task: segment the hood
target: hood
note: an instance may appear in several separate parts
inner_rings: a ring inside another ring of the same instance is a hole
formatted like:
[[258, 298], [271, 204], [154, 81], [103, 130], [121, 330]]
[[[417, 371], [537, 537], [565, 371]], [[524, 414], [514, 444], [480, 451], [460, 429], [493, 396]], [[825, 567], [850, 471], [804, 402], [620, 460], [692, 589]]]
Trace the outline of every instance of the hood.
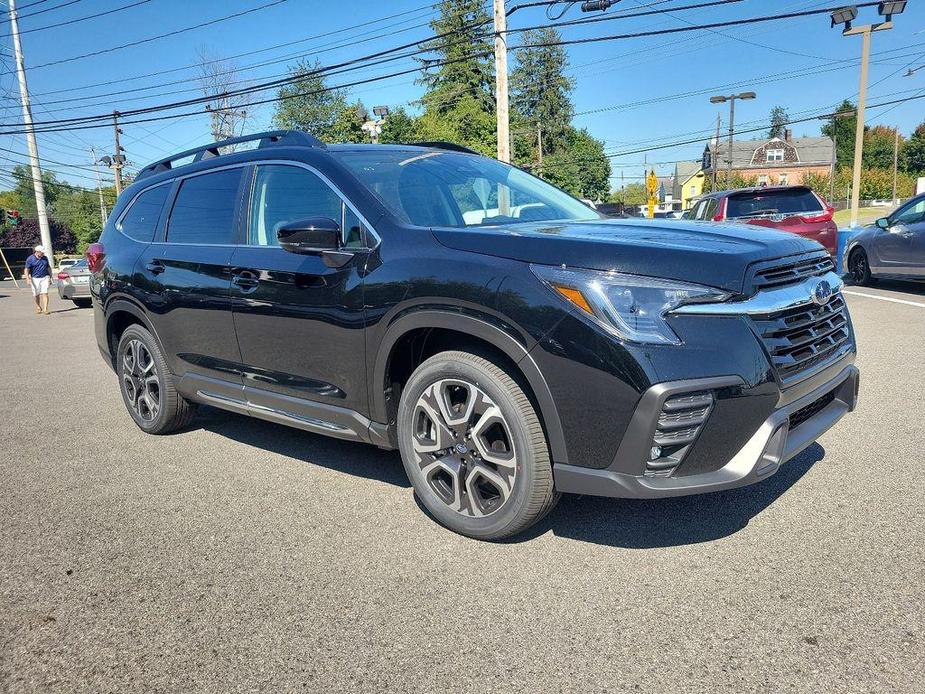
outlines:
[[748, 266], [755, 262], [820, 250], [820, 244], [789, 233], [773, 231], [752, 225], [685, 221], [619, 219], [582, 221], [526, 223], [474, 229], [437, 228], [431, 229], [438, 242], [450, 248], [540, 264], [566, 266], [650, 276], [690, 282], [741, 293]]

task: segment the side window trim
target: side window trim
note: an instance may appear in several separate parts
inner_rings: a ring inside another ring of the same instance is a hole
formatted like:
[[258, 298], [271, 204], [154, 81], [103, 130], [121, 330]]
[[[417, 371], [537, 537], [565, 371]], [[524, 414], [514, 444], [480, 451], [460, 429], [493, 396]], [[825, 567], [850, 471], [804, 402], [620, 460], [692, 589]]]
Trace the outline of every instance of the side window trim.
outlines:
[[122, 224], [124, 219], [140, 197], [150, 191], [162, 186], [170, 186], [174, 183], [174, 179], [170, 179], [147, 187], [137, 192], [132, 198], [120, 214], [114, 224], [114, 228], [122, 236], [136, 243], [153, 243], [159, 236], [161, 231], [166, 211], [172, 203], [172, 195], [170, 190], [168, 192], [164, 202], [150, 242], [141, 241], [130, 236], [124, 232]]
[[342, 231], [342, 241], [346, 244], [345, 228], [346, 208], [349, 208], [360, 221], [364, 229], [364, 238], [367, 243], [364, 248], [357, 248], [351, 250], [374, 250], [381, 242], [381, 238], [366, 218], [349, 200], [329, 178], [313, 166], [298, 161], [269, 159], [251, 162], [255, 171], [246, 196], [248, 215], [241, 244], [250, 248], [279, 248], [275, 246], [263, 246], [249, 243], [250, 212], [257, 170], [260, 166], [273, 165], [291, 166], [304, 169], [316, 175], [341, 201], [341, 216], [340, 223]]

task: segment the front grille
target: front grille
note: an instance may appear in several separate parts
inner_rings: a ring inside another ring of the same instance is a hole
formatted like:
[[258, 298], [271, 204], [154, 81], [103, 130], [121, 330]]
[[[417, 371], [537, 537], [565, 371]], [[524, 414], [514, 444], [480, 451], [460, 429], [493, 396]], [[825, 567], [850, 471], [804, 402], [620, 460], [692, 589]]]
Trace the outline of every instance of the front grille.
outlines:
[[713, 393], [709, 391], [702, 391], [673, 396], [666, 399], [663, 405], [652, 440], [649, 459], [646, 464], [645, 475], [651, 477], [669, 477], [682, 461], [688, 450], [696, 440], [713, 407], [714, 399]]
[[779, 378], [785, 382], [794, 380], [806, 372], [840, 356], [851, 348], [851, 336], [845, 302], [840, 293], [836, 295], [824, 306], [806, 305], [763, 316], [753, 317], [754, 324], [771, 358], [772, 364]]
[[813, 417], [835, 400], [835, 391], [833, 390], [790, 415], [789, 422], [790, 429], [794, 429]]
[[758, 290], [782, 286], [798, 282], [808, 277], [821, 275], [834, 270], [834, 263], [830, 256], [820, 254], [809, 258], [765, 268], [755, 271], [752, 283], [754, 288]]

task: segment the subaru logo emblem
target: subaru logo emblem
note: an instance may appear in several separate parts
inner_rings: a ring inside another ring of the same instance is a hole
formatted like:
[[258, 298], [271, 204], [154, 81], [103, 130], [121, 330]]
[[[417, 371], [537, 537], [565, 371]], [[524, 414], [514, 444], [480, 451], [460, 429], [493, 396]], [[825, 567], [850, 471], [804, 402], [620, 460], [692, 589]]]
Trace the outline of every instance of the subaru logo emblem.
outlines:
[[467, 452], [468, 448], [465, 443], [456, 443], [455, 447], [458, 453], [463, 454]]
[[810, 297], [813, 302], [821, 307], [829, 301], [833, 294], [832, 288], [829, 282], [825, 280], [820, 280], [810, 289]]

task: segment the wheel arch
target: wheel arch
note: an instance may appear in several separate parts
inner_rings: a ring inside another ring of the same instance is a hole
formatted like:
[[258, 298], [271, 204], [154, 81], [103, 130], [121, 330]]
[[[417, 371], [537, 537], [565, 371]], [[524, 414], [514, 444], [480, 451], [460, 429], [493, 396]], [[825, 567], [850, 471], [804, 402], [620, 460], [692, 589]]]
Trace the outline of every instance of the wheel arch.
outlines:
[[[370, 399], [372, 419], [392, 425], [400, 393], [394, 390], [395, 383], [402, 385], [416, 366], [430, 356], [433, 349], [442, 345], [448, 335], [458, 339], [452, 348], [477, 351], [481, 345], [490, 353], [498, 355], [513, 371], [512, 375], [526, 391], [537, 410], [554, 462], [567, 463], [565, 439], [555, 403], [545, 378], [524, 344], [502, 328], [486, 320], [457, 312], [433, 310], [422, 310], [400, 317], [389, 327], [379, 344], [370, 381]], [[397, 358], [404, 350], [412, 350], [410, 364], [398, 365]]]
[[159, 346], [161, 342], [154, 328], [143, 309], [129, 299], [117, 298], [109, 302], [106, 309], [106, 337], [111, 359], [115, 360], [119, 339], [126, 328], [133, 324], [139, 324], [153, 335]]

